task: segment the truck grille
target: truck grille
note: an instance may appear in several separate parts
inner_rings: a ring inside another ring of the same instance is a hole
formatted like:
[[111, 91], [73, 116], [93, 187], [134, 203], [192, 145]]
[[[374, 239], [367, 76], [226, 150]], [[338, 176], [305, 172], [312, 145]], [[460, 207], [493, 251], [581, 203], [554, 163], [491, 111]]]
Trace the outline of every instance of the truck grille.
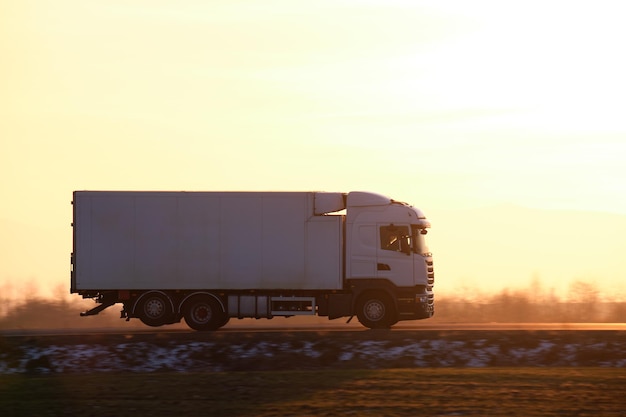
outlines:
[[434, 284], [434, 268], [432, 259], [430, 259], [426, 261], [427, 267], [427, 275], [428, 281], [427, 281], [429, 286], [433, 286]]
[[426, 290], [428, 290], [428, 307], [431, 313], [434, 313], [434, 294], [432, 290], [432, 287], [430, 287]]

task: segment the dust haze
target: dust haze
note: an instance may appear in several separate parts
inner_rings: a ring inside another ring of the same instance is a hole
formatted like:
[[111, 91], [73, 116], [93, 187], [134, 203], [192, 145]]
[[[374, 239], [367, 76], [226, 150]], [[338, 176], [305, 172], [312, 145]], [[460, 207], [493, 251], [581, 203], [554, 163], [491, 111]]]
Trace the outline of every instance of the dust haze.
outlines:
[[[600, 295], [594, 284], [576, 280], [570, 284], [567, 294], [559, 297], [551, 290], [542, 290], [536, 282], [531, 282], [526, 289], [505, 289], [498, 292], [484, 293], [469, 290], [465, 293], [447, 294], [436, 293], [435, 302], [435, 316], [427, 321], [431, 323], [614, 323], [623, 322], [626, 315], [626, 301], [620, 298], [612, 298]], [[59, 287], [54, 290], [52, 295], [44, 296], [38, 294], [36, 286], [31, 283], [20, 288], [6, 284], [0, 289], [0, 329], [66, 329], [107, 328], [147, 328], [139, 320], [133, 319], [127, 322], [119, 318], [121, 304], [111, 307], [95, 316], [80, 317], [79, 313], [95, 306], [94, 301], [69, 294], [65, 288]], [[298, 326], [298, 318], [283, 319], [277, 318], [287, 326]], [[252, 320], [260, 327], [268, 324], [267, 320]], [[186, 329], [184, 323], [165, 327], [172, 328], [179, 326]], [[326, 317], [317, 319], [327, 322]]]

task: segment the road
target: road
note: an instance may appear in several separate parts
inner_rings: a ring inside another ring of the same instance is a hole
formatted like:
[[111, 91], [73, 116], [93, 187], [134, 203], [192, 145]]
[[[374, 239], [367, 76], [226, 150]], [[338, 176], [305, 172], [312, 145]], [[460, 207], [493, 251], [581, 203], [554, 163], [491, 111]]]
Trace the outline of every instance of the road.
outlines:
[[[444, 323], [416, 321], [417, 322], [401, 322], [392, 327], [392, 332], [439, 331], [574, 331], [626, 331], [626, 323]], [[245, 319], [232, 321], [217, 332], [225, 333], [301, 332], [370, 332], [356, 321], [351, 322], [308, 320], [301, 318], [297, 320], [261, 320]], [[74, 335], [101, 334], [140, 334], [197, 333], [183, 324], [153, 328], [141, 325], [136, 321], [125, 326], [115, 327], [74, 328], [18, 329], [0, 329], [0, 336], [9, 337], [15, 336]]]

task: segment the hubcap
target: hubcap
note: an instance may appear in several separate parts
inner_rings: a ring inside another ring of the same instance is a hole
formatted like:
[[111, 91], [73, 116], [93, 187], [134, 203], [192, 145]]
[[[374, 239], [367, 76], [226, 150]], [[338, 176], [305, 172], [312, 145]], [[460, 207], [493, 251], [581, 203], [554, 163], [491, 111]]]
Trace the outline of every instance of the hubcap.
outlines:
[[211, 318], [211, 311], [210, 307], [205, 304], [201, 304], [194, 307], [193, 312], [193, 317], [196, 322], [200, 323], [204, 323], [208, 322]]
[[364, 313], [368, 320], [375, 321], [379, 321], [384, 317], [385, 313], [385, 308], [384, 304], [377, 300], [372, 300], [365, 304], [364, 309]]
[[155, 298], [148, 300], [145, 304], [144, 310], [146, 315], [152, 318], [156, 318], [160, 317], [163, 313], [165, 308], [161, 300]]

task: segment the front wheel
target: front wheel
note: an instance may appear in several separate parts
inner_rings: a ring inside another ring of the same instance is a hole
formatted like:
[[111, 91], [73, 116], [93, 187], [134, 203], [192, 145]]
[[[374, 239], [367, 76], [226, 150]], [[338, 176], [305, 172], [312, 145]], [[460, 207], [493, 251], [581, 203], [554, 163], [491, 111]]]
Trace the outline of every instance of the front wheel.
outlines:
[[370, 293], [362, 296], [357, 305], [357, 317], [360, 323], [371, 329], [385, 329], [390, 327], [397, 322], [396, 318], [395, 310], [391, 301], [385, 294], [375, 293]]
[[199, 331], [208, 331], [215, 330], [225, 325], [228, 320], [227, 315], [223, 312], [219, 302], [214, 297], [202, 295], [193, 297], [185, 304], [184, 313], [184, 317], [187, 324], [190, 328]]

